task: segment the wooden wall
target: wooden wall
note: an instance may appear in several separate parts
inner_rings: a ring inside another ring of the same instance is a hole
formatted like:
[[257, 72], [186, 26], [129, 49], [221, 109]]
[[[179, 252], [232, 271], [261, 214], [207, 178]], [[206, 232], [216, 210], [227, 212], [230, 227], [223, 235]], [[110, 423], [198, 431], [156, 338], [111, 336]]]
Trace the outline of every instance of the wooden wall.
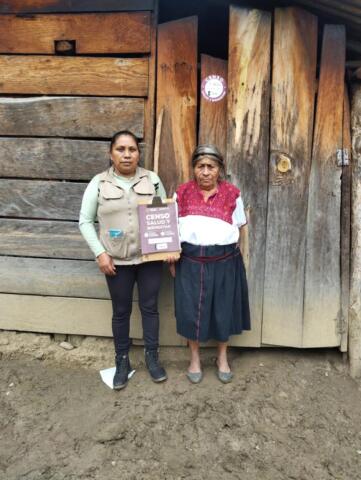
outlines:
[[[82, 195], [88, 181], [96, 174], [106, 169], [109, 163], [108, 140], [116, 130], [130, 129], [142, 140], [142, 163], [150, 167], [152, 159], [154, 111], [156, 21], [153, 0], [99, 2], [23, 1], [10, 0], [1, 3], [0, 10], [0, 236], [0, 328], [9, 329], [94, 335], [111, 335], [111, 307], [105, 281], [79, 232], [77, 223]], [[136, 339], [142, 337], [138, 309], [134, 309], [133, 334]], [[172, 304], [165, 301], [166, 316], [172, 315]], [[168, 337], [170, 327], [162, 329]]]
[[[317, 17], [297, 7], [276, 8], [274, 14], [254, 9], [231, 6], [229, 19], [228, 90], [226, 135], [226, 165], [231, 181], [241, 189], [249, 224], [242, 229], [242, 248], [247, 270], [252, 323], [252, 330], [231, 339], [233, 345], [277, 345], [299, 347], [322, 347], [341, 346], [342, 351], [346, 349], [347, 328], [349, 237], [350, 212], [348, 167], [342, 163], [347, 141], [344, 130], [350, 131], [344, 99], [345, 51], [347, 45], [343, 25], [327, 25], [319, 30]], [[219, 126], [219, 114], [224, 115], [224, 107], [218, 103], [219, 112], [210, 103], [205, 110], [200, 103], [200, 138], [204, 141], [214, 141], [222, 145], [225, 139], [214, 134]], [[219, 64], [212, 61], [210, 74], [219, 74]], [[318, 30], [322, 35], [322, 50], [319, 46]], [[202, 57], [202, 68], [206, 59]]]
[[[190, 17], [158, 25], [152, 0], [63, 1], [59, 0], [4, 0], [0, 6], [0, 328], [8, 329], [110, 336], [111, 307], [105, 281], [78, 230], [77, 222], [82, 195], [88, 180], [108, 166], [108, 141], [114, 131], [127, 128], [142, 139], [142, 164], [151, 168], [155, 117], [163, 119], [159, 139], [159, 172], [169, 195], [192, 175], [190, 156], [197, 142], [197, 106], [200, 114], [198, 142], [217, 143], [225, 155], [229, 179], [241, 189], [249, 225], [243, 229], [243, 250], [248, 276], [253, 330], [232, 339], [232, 345], [243, 346], [278, 345], [300, 347], [340, 346], [346, 351], [350, 233], [350, 166], [342, 161], [350, 146], [348, 104], [344, 102], [345, 36], [343, 26], [325, 26], [320, 54], [317, 17], [297, 8], [276, 9], [274, 15], [259, 10], [230, 7], [229, 52], [227, 61], [199, 54], [197, 17]], [[160, 299], [162, 344], [185, 344], [176, 334], [173, 307], [172, 281], [165, 271]], [[200, 80], [214, 73], [228, 79], [228, 95], [219, 102], [209, 102], [199, 94], [198, 59], [201, 63]], [[131, 335], [138, 340], [143, 336], [138, 308], [134, 309]]]

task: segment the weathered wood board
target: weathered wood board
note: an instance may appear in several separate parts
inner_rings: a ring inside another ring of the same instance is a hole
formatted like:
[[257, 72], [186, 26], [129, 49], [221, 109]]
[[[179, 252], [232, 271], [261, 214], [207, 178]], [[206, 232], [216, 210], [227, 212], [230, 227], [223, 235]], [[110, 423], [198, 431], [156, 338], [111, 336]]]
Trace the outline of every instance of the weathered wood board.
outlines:
[[150, 49], [150, 12], [134, 13], [124, 13], [68, 14], [19, 16], [15, 15], [0, 15], [0, 53], [51, 54], [56, 53], [55, 41], [75, 41], [75, 50], [77, 54], [141, 53], [148, 53]]
[[46, 13], [73, 12], [102, 12], [109, 11], [113, 12], [120, 11], [129, 11], [154, 10], [154, 0], [67, 0], [65, 3], [64, 0], [2, 0], [0, 6], [0, 13], [35, 13], [39, 12]]
[[0, 177], [7, 177], [56, 179], [89, 180], [94, 175], [103, 171], [109, 167], [109, 142], [82, 140], [71, 140], [52, 138], [30, 138], [0, 137]]
[[42, 97], [14, 98], [0, 97], [0, 136], [10, 135], [23, 136], [44, 136], [110, 138], [114, 132], [124, 129], [130, 129], [137, 137], [142, 138], [144, 134], [144, 99], [136, 98], [127, 98], [75, 97]]
[[[261, 337], [265, 257], [268, 169], [269, 120], [271, 41], [271, 16], [269, 12], [231, 7], [230, 14], [228, 77], [227, 162], [227, 171], [233, 184], [240, 188], [248, 218], [248, 234], [249, 248], [247, 266], [253, 337], [260, 345]], [[239, 341], [244, 339], [243, 333]]]
[[[351, 172], [352, 166], [352, 152], [351, 127], [350, 102], [346, 83], [345, 88], [343, 108], [343, 155], [344, 165], [342, 168], [341, 191], [341, 284], [341, 306], [342, 326], [341, 343], [340, 350], [345, 353], [348, 348], [349, 305], [350, 303], [350, 271], [351, 249], [351, 194], [352, 186], [351, 182], [352, 178]], [[346, 158], [349, 164], [345, 164]]]
[[340, 273], [341, 178], [342, 170], [337, 163], [337, 150], [342, 152], [343, 142], [343, 113], [346, 40], [344, 26], [326, 25], [324, 29], [319, 82], [309, 190], [307, 225], [304, 314], [304, 325], [302, 347], [326, 347], [340, 345], [340, 324], [341, 296]]
[[353, 378], [361, 378], [361, 84], [355, 82], [352, 86], [352, 101], [351, 114], [352, 136], [352, 213], [351, 217], [352, 221], [351, 267], [350, 288], [349, 329], [349, 345], [350, 373]]
[[[221, 100], [215, 101], [211, 101], [205, 98], [201, 92], [200, 101], [200, 117], [198, 143], [203, 144], [208, 143], [216, 145], [224, 156], [226, 155], [227, 131], [227, 94]], [[201, 57], [201, 86], [204, 79], [211, 75], [217, 75], [223, 78], [227, 83], [227, 61], [203, 54]]]
[[39, 220], [13, 219], [1, 218], [0, 223], [0, 255], [12, 255], [32, 257], [59, 258], [89, 260], [93, 260], [93, 255], [79, 231], [78, 222], [71, 222]]
[[[46, 296], [56, 296], [80, 298], [86, 298], [109, 299], [110, 297], [106, 282], [104, 275], [100, 271], [93, 257], [91, 261], [75, 260], [67, 259], [31, 258], [16, 256], [0, 256], [0, 293], [22, 294], [26, 294]], [[138, 291], [135, 287], [133, 297], [133, 301], [138, 301]], [[168, 303], [171, 301], [172, 295], [170, 296]], [[84, 244], [86, 240], [82, 239]]]
[[26, 180], [0, 179], [0, 216], [6, 217], [69, 220], [78, 220], [82, 197], [87, 184], [74, 182], [50, 181]]
[[265, 274], [262, 343], [275, 345], [302, 346], [303, 322], [304, 275], [308, 184], [311, 159], [311, 148], [314, 107], [317, 42], [317, 17], [297, 8], [275, 9], [273, 59], [270, 155]]
[[179, 184], [189, 179], [191, 174], [191, 155], [196, 143], [197, 74], [197, 17], [192, 17], [178, 20], [159, 25], [158, 30], [157, 91], [157, 119], [160, 112], [164, 107], [164, 112], [162, 132], [160, 143], [159, 168], [159, 173], [169, 195], [172, 195]]
[[[52, 179], [89, 180], [95, 175], [109, 168], [109, 141], [77, 140], [50, 138], [6, 137], [0, 137], [0, 177], [25, 178]], [[141, 164], [144, 151], [144, 144], [140, 144]]]
[[148, 93], [148, 58], [105, 58], [89, 57], [18, 55], [13, 56], [5, 55], [0, 55], [0, 69], [1, 73], [0, 94], [44, 94], [77, 95], [131, 96], [136, 97], [145, 97]]
[[[112, 337], [111, 325], [112, 309], [110, 300], [58, 297], [51, 297], [31, 295], [0, 294], [0, 329], [35, 332], [75, 334], [82, 335]], [[160, 344], [169, 346], [176, 345], [185, 345], [184, 339], [176, 334], [172, 298], [167, 290], [163, 292], [171, 299], [166, 303], [160, 302]], [[130, 337], [138, 339], [142, 338], [141, 318], [137, 302], [133, 302], [133, 309], [131, 318]]]
[[106, 282], [104, 276], [100, 271], [95, 261], [71, 260], [39, 258], [27, 258], [7, 256], [0, 256], [0, 293], [8, 293], [25, 294], [51, 296], [74, 297], [106, 299], [110, 298]]
[[48, 137], [77, 137], [110, 138], [114, 132], [121, 130], [131, 130], [138, 138], [142, 138], [144, 131], [144, 99], [138, 98], [128, 98], [76, 97], [48, 97], [8, 98], [0, 97], [0, 135], [5, 135]]
[[[75, 298], [53, 297], [49, 297], [30, 295], [0, 294], [0, 308], [1, 312], [0, 321], [0, 329], [34, 332], [55, 333], [64, 333], [97, 336], [112, 336], [111, 322], [112, 312], [111, 300], [106, 300]], [[139, 315], [136, 308], [133, 316]]]

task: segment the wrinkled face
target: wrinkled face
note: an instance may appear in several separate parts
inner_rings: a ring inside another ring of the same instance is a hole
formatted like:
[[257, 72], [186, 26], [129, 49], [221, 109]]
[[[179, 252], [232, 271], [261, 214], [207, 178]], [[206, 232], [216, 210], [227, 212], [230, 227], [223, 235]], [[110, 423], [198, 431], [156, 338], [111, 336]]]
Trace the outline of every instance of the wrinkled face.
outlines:
[[219, 178], [220, 174], [220, 166], [218, 162], [211, 157], [205, 156], [201, 156], [197, 162], [194, 167], [194, 176], [200, 188], [204, 190], [211, 190], [217, 186], [217, 182]]
[[137, 144], [131, 136], [127, 135], [120, 135], [117, 139], [111, 149], [110, 154], [111, 159], [113, 163], [114, 167], [116, 173], [123, 176], [130, 177], [134, 176], [139, 160], [139, 152]]

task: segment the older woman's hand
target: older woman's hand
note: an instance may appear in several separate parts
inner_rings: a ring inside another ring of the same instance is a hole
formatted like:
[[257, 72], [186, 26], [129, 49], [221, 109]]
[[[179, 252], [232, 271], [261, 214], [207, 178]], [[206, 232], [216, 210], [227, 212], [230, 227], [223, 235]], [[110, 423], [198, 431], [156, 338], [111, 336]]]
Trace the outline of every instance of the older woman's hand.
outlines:
[[164, 261], [168, 263], [169, 269], [170, 272], [172, 277], [174, 278], [176, 273], [175, 266], [175, 262], [178, 261], [178, 257], [172, 256], [173, 255], [168, 255], [167, 259]]
[[110, 255], [105, 252], [104, 252], [98, 256], [96, 260], [98, 264], [100, 270], [106, 275], [113, 276], [116, 274], [116, 270], [113, 259]]

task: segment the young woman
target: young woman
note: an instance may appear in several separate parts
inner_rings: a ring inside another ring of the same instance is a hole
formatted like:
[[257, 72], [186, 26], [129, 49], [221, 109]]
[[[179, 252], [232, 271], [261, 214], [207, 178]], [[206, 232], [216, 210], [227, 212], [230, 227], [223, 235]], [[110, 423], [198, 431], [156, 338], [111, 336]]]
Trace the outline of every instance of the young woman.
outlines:
[[[168, 378], [158, 359], [159, 331], [158, 297], [162, 272], [162, 262], [142, 262], [140, 247], [137, 206], [139, 200], [150, 199], [155, 195], [165, 198], [165, 190], [159, 178], [155, 173], [138, 166], [140, 155], [138, 140], [131, 131], [119, 131], [112, 137], [110, 144], [111, 167], [93, 178], [85, 190], [80, 213], [79, 225], [81, 232], [95, 256], [100, 269], [105, 275], [111, 297], [113, 310], [112, 325], [115, 349], [116, 371], [113, 382], [114, 389], [123, 389], [127, 384], [130, 370], [129, 353], [130, 343], [129, 332], [134, 283], [138, 283], [139, 303], [142, 319], [146, 364], [152, 379], [156, 382], [162, 382]], [[94, 224], [97, 217], [99, 224], [99, 238], [96, 232]]]

